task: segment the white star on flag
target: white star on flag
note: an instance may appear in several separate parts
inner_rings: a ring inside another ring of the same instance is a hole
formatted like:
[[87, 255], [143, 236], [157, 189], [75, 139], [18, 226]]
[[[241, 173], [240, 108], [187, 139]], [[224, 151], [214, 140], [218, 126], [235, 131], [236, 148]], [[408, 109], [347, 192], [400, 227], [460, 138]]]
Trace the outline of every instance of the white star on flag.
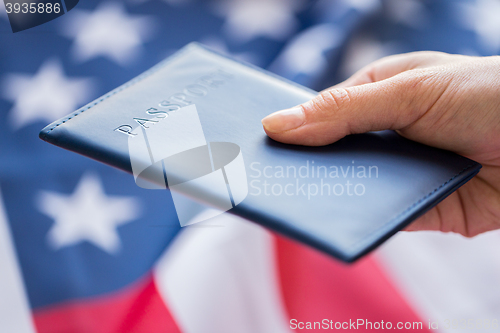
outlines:
[[54, 219], [54, 223], [48, 233], [47, 238], [49, 245], [55, 249], [78, 244], [86, 240], [94, 245], [111, 254], [117, 253], [121, 246], [120, 238], [117, 232], [117, 227], [135, 220], [139, 215], [140, 206], [138, 200], [132, 197], [114, 196], [107, 196], [98, 177], [91, 174], [84, 174], [73, 193], [68, 195], [47, 191], [40, 191], [36, 205], [41, 212]]
[[461, 18], [465, 27], [475, 32], [480, 43], [484, 47], [485, 51], [494, 54], [498, 53], [500, 50], [500, 1], [496, 0], [477, 0], [475, 4], [462, 3], [460, 8], [462, 13]]
[[287, 76], [294, 75], [301, 73], [309, 75], [313, 75], [318, 73], [327, 67], [328, 61], [325, 56], [325, 52], [334, 48], [342, 41], [342, 34], [337, 28], [330, 24], [322, 24], [310, 28], [306, 30], [293, 39], [271, 67], [274, 70]]
[[151, 35], [153, 29], [152, 18], [146, 16], [128, 15], [122, 3], [104, 3], [92, 12], [81, 10], [73, 10], [71, 18], [64, 21], [64, 25], [62, 31], [63, 35], [74, 39], [72, 51], [75, 60], [83, 62], [101, 56], [106, 57], [122, 65], [126, 65], [137, 58], [143, 50], [142, 45]]
[[296, 0], [227, 0], [220, 3], [216, 6], [216, 11], [226, 18], [223, 28], [224, 32], [229, 36], [242, 43], [250, 41], [258, 37], [265, 37], [276, 40], [283, 40], [298, 28], [298, 22], [295, 13], [302, 8], [302, 1]]
[[48, 60], [43, 64], [35, 75], [17, 74], [10, 74], [3, 80], [2, 91], [3, 95], [7, 100], [12, 101], [14, 105], [9, 115], [10, 121], [14, 129], [18, 129], [31, 123], [39, 121], [51, 122], [77, 109], [80, 105], [87, 101], [92, 94], [92, 80], [88, 78], [70, 78], [65, 76], [61, 63], [57, 60]]

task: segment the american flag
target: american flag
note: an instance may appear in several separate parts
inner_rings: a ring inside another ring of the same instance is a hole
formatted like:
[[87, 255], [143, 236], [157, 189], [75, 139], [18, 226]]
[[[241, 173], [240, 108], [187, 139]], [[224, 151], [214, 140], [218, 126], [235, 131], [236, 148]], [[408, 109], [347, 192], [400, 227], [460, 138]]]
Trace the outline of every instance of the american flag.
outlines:
[[[86, 0], [60, 18], [14, 35], [10, 28], [4, 4], [0, 3], [0, 332], [143, 332], [260, 333], [289, 332], [326, 319], [333, 326], [360, 320], [365, 322], [422, 323], [422, 329], [405, 327], [407, 331], [457, 332], [451, 321], [500, 320], [500, 233], [492, 232], [469, 240], [457, 235], [427, 232], [400, 233], [373, 254], [352, 265], [345, 265], [311, 249], [270, 232], [261, 227], [228, 214], [218, 217], [219, 228], [180, 227], [172, 204], [160, 192], [138, 189], [130, 175], [39, 141], [38, 132], [44, 126], [136, 76], [191, 41], [198, 41], [317, 90], [341, 81], [371, 61], [390, 54], [422, 50], [432, 50], [473, 55], [500, 54], [500, 1], [496, 0], [216, 0], [102, 0]], [[187, 201], [185, 209], [194, 214], [205, 214]], [[379, 331], [372, 325], [357, 329], [364, 332]]]

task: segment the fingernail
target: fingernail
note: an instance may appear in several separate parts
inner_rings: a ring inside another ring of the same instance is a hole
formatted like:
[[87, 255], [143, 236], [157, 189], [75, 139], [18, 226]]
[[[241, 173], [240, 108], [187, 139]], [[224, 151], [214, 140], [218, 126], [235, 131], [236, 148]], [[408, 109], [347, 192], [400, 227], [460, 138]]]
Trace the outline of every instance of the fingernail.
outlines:
[[304, 124], [305, 120], [305, 116], [302, 107], [299, 106], [291, 108], [276, 112], [262, 119], [262, 123], [267, 132], [277, 133], [286, 131], [294, 129], [299, 127]]

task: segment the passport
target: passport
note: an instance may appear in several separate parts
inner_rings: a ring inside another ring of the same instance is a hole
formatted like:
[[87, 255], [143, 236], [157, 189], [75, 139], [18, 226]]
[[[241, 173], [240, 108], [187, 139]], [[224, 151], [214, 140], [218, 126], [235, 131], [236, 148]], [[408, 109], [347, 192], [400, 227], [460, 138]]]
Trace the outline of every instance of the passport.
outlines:
[[40, 133], [40, 138], [52, 144], [83, 155], [133, 174], [138, 186], [154, 189], [170, 188], [175, 203], [176, 195], [185, 195], [213, 207], [239, 216], [322, 251], [346, 262], [352, 262], [368, 253], [442, 200], [477, 174], [482, 165], [457, 154], [423, 145], [406, 139], [391, 130], [348, 136], [333, 144], [320, 147], [285, 145], [269, 139], [262, 128], [261, 119], [270, 113], [306, 102], [318, 93], [258, 68], [219, 54], [197, 43], [191, 43], [146, 72], [67, 116], [45, 127]]

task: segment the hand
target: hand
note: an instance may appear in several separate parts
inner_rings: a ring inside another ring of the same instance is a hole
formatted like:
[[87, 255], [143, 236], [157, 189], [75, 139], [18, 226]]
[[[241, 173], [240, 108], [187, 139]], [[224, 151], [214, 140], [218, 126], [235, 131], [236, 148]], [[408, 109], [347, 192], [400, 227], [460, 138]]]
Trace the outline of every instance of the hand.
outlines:
[[296, 107], [271, 114], [262, 120], [266, 133], [273, 139], [284, 143], [315, 146], [330, 144], [350, 134], [387, 129], [395, 130], [404, 137], [432, 146], [452, 151], [477, 161], [484, 166], [478, 175], [408, 227], [406, 230], [440, 230], [444, 232], [455, 232], [471, 237], [480, 233], [500, 228], [500, 57], [473, 57], [432, 52], [418, 52], [386, 57], [362, 69], [344, 82], [326, 90], [310, 101]]

